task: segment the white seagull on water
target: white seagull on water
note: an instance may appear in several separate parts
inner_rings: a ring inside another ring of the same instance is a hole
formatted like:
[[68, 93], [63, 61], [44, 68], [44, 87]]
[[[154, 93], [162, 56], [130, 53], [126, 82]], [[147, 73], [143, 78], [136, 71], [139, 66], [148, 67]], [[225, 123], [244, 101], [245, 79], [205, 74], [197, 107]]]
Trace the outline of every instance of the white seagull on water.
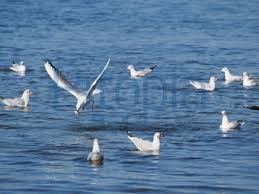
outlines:
[[214, 77], [211, 77], [209, 83], [206, 83], [194, 81], [190, 81], [191, 86], [192, 85], [197, 89], [209, 91], [214, 91], [216, 89], [216, 85], [215, 81], [218, 79]]
[[244, 72], [243, 75], [243, 87], [248, 88], [246, 87], [251, 87], [257, 85], [257, 84], [256, 80], [252, 79], [247, 72]]
[[134, 136], [128, 132], [127, 131], [128, 135], [128, 138], [132, 141], [139, 151], [144, 151], [142, 152], [151, 151], [159, 151], [160, 149], [160, 140], [161, 134], [158, 132], [155, 133], [153, 139], [153, 141], [152, 142], [147, 140], [144, 140], [140, 138]]
[[132, 65], [128, 65], [127, 69], [130, 71], [130, 74], [132, 78], [137, 78], [146, 76], [152, 72], [156, 66], [155, 66], [148, 68], [147, 68], [143, 70], [138, 70], [140, 71], [135, 70], [134, 66]]
[[104, 72], [108, 66], [110, 62], [110, 58], [109, 58], [105, 66], [101, 72], [94, 81], [91, 85], [87, 92], [85, 92], [81, 91], [71, 84], [62, 74], [57, 68], [55, 68], [53, 64], [52, 65], [50, 61], [48, 61], [44, 63], [45, 67], [46, 70], [49, 75], [57, 85], [58, 86], [66, 90], [70, 93], [77, 98], [77, 102], [76, 107], [75, 114], [79, 114], [80, 107], [81, 108], [85, 109], [83, 108], [86, 106], [91, 102], [93, 102], [93, 99], [94, 95], [98, 94], [102, 91], [96, 88]]
[[222, 116], [222, 125], [221, 123], [220, 128], [222, 132], [226, 132], [237, 129], [240, 129], [241, 125], [244, 125], [244, 122], [240, 120], [236, 121], [229, 121], [227, 115], [226, 111], [223, 111], [221, 112]]
[[26, 89], [23, 93], [21, 97], [11, 98], [4, 98], [0, 97], [0, 102], [1, 102], [6, 105], [12, 107], [27, 107], [29, 103], [29, 98], [32, 94], [32, 92], [28, 89]]
[[227, 82], [242, 81], [243, 77], [241, 76], [236, 76], [231, 74], [229, 69], [227, 67], [223, 67], [221, 70], [223, 73], [224, 71], [225, 77], [225, 81]]
[[100, 152], [100, 148], [98, 139], [95, 138], [93, 142], [93, 147], [92, 152], [90, 152], [87, 158], [87, 160], [91, 162], [96, 163], [102, 162], [104, 158], [102, 154]]
[[18, 64], [13, 61], [13, 63], [11, 67], [9, 68], [12, 70], [18, 73], [24, 73], [26, 70], [26, 68], [23, 61], [20, 62], [20, 64]]

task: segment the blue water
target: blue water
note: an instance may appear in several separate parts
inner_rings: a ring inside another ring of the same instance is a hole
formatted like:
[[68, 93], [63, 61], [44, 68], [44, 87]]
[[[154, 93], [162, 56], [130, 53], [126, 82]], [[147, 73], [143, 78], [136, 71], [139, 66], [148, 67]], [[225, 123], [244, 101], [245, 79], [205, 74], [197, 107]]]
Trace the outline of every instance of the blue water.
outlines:
[[[258, 112], [242, 108], [242, 104], [259, 104], [258, 98], [259, 92], [258, 86], [248, 90], [242, 88], [241, 83], [223, 85], [221, 68], [227, 66], [236, 74], [240, 74], [244, 71], [252, 72], [254, 77], [259, 77], [258, 64], [259, 40], [259, 1], [188, 1], [182, 0], [168, 1], [82, 1], [63, 0], [47, 1], [14, 1], [0, 0], [0, 97], [15, 97], [20, 95], [24, 89], [29, 88], [35, 95], [31, 97], [29, 109], [8, 109], [1, 105], [0, 112], [0, 193], [7, 193], [187, 193], [236, 193], [259, 193], [259, 131]], [[96, 100], [94, 111], [88, 108], [78, 116], [74, 115], [76, 99], [62, 89], [58, 88], [45, 71], [42, 60], [49, 59], [78, 87], [86, 90], [101, 70], [110, 56], [111, 63], [99, 85], [103, 92]], [[151, 139], [155, 131], [161, 131], [166, 136], [162, 138], [160, 155], [150, 155], [137, 153], [134, 146], [127, 138], [127, 130], [140, 137]], [[230, 120], [241, 119], [247, 122], [240, 131], [223, 134], [219, 131], [222, 110], [229, 112]], [[105, 159], [102, 166], [93, 166], [85, 160], [91, 148], [93, 138], [99, 138]], [[188, 84], [189, 80], [207, 81], [211, 75], [218, 76], [217, 90], [211, 93], [196, 91]], [[153, 74], [143, 79], [135, 80], [130, 79], [126, 68], [129, 63], [134, 64], [139, 70], [148, 66], [158, 65]], [[13, 60], [26, 62], [28, 70], [23, 78], [7, 70]]]

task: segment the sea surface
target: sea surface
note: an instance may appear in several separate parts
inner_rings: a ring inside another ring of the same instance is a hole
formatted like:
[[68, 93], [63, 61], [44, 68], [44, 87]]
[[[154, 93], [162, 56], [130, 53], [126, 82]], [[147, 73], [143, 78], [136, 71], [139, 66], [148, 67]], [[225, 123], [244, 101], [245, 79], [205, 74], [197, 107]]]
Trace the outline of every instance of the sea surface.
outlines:
[[[226, 0], [208, 1], [166, 0], [162, 1], [150, 0], [109, 1], [91, 0], [58, 0], [48, 1], [32, 0], [18, 1], [0, 0], [0, 96], [7, 98], [20, 96], [24, 89], [30, 89], [34, 94], [30, 99], [30, 105], [27, 109], [0, 107], [0, 193], [96, 193], [101, 194], [128, 193], [183, 194], [187, 193], [238, 194], [259, 194], [259, 112], [242, 108], [247, 104], [259, 104], [259, 86], [245, 90], [240, 82], [224, 84], [221, 68], [227, 66], [234, 74], [241, 75], [244, 70], [259, 78], [258, 60], [259, 46], [259, 1]], [[103, 92], [95, 99], [94, 110], [89, 107], [78, 116], [74, 114], [76, 99], [66, 91], [57, 87], [47, 74], [43, 64], [44, 60], [49, 60], [77, 87], [86, 91], [104, 66], [110, 56], [111, 62], [98, 86]], [[127, 136], [127, 130], [136, 136], [152, 141], [154, 132], [159, 131], [165, 135], [161, 139], [161, 150], [159, 155], [138, 152]], [[222, 110], [228, 111], [230, 120], [243, 120], [246, 124], [239, 130], [223, 134], [219, 129]], [[87, 162], [86, 158], [92, 147], [93, 138], [98, 138], [105, 159], [102, 165], [96, 166]], [[211, 75], [218, 78], [216, 92], [197, 91], [189, 84], [189, 80], [208, 81]], [[133, 64], [138, 70], [156, 65], [154, 72], [143, 79], [131, 79], [127, 70], [128, 64]], [[27, 67], [26, 76], [20, 76], [8, 69], [13, 60], [17, 62], [24, 61]]]

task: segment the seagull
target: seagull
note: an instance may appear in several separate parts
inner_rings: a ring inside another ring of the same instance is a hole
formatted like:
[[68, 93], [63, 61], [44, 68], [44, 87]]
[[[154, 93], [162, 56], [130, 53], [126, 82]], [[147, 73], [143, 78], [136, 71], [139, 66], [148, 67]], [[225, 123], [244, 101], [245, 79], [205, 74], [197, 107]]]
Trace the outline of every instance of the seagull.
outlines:
[[13, 63], [11, 67], [9, 68], [12, 70], [19, 73], [24, 73], [26, 69], [26, 68], [23, 61], [20, 62], [20, 64], [15, 63], [15, 61], [13, 61]]
[[257, 85], [256, 81], [253, 79], [251, 79], [251, 78], [247, 72], [244, 72], [243, 75], [243, 87], [251, 87]]
[[153, 138], [153, 142], [145, 140], [142, 139], [134, 136], [128, 132], [127, 131], [128, 137], [131, 141], [132, 141], [139, 151], [144, 151], [142, 152], [149, 151], [159, 151], [160, 149], [160, 138], [161, 136], [159, 132], [157, 132], [155, 133]]
[[101, 162], [102, 162], [104, 158], [102, 154], [100, 152], [99, 142], [98, 139], [95, 138], [93, 142], [93, 147], [92, 152], [90, 152], [87, 158], [88, 161], [96, 163]]
[[221, 112], [222, 116], [222, 125], [221, 123], [220, 128], [222, 132], [226, 132], [237, 129], [240, 129], [241, 125], [244, 125], [244, 122], [240, 120], [236, 121], [232, 121], [232, 122], [228, 120], [227, 114], [226, 111], [223, 111]]
[[253, 110], [259, 110], [259, 105], [244, 105], [243, 107]]
[[104, 72], [108, 66], [110, 62], [110, 58], [109, 58], [105, 66], [101, 72], [94, 81], [90, 87], [87, 92], [85, 92], [81, 91], [71, 84], [62, 74], [50, 61], [48, 61], [44, 63], [45, 67], [46, 70], [49, 75], [57, 85], [57, 86], [62, 88], [66, 90], [70, 93], [77, 98], [77, 102], [76, 107], [75, 114], [79, 114], [79, 112], [80, 108], [84, 109], [84, 107], [88, 105], [91, 102], [93, 102], [93, 97], [101, 92], [101, 90], [97, 89], [97, 86]]
[[9, 98], [4, 98], [0, 97], [0, 102], [1, 102], [6, 105], [12, 107], [27, 107], [29, 103], [29, 98], [32, 94], [32, 92], [28, 89], [26, 89], [23, 93], [21, 97], [11, 98], [13, 99]]
[[197, 89], [209, 91], [214, 91], [216, 88], [215, 80], [216, 82], [217, 78], [213, 77], [211, 77], [209, 83], [205, 83], [194, 81], [190, 81], [191, 86], [192, 85]]
[[231, 74], [230, 71], [227, 67], [223, 67], [221, 70], [223, 73], [224, 71], [225, 77], [225, 81], [227, 82], [242, 81], [242, 78], [244, 77], [240, 76], [236, 76]]
[[148, 68], [147, 68], [143, 70], [138, 70], [140, 71], [135, 70], [134, 66], [132, 65], [128, 65], [127, 69], [130, 71], [130, 74], [132, 78], [137, 78], [146, 76], [152, 72], [156, 66], [155, 66]]

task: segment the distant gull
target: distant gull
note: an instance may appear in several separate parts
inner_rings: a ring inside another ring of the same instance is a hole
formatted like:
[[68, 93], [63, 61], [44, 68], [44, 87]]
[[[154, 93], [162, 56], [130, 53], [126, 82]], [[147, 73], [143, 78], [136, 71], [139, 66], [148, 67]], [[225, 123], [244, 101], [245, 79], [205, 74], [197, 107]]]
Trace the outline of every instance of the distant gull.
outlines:
[[251, 87], [257, 85], [257, 83], [254, 78], [253, 80], [246, 71], [245, 73], [244, 71], [243, 76], [243, 87], [247, 88], [245, 87]]
[[244, 105], [243, 107], [253, 110], [259, 110], [259, 105]]
[[13, 63], [11, 67], [9, 68], [12, 70], [18, 73], [24, 73], [26, 69], [26, 68], [23, 61], [20, 62], [20, 64], [18, 64], [13, 61]]
[[110, 58], [109, 58], [105, 66], [101, 72], [94, 81], [90, 87], [87, 92], [83, 92], [78, 89], [70, 83], [54, 65], [49, 61], [48, 61], [44, 63], [45, 67], [46, 70], [49, 75], [57, 85], [57, 86], [62, 88], [66, 90], [70, 93], [77, 98], [77, 102], [76, 107], [75, 114], [79, 114], [79, 112], [80, 108], [84, 109], [84, 107], [88, 105], [91, 102], [93, 102], [93, 97], [101, 92], [101, 90], [97, 89], [97, 86], [104, 72], [108, 66], [110, 62]]
[[229, 69], [227, 67], [223, 67], [221, 70], [223, 73], [224, 71], [225, 77], [225, 81], [227, 82], [242, 81], [242, 76], [236, 76], [231, 74]]
[[98, 139], [95, 138], [93, 142], [93, 147], [92, 152], [90, 152], [87, 158], [87, 160], [94, 163], [98, 163], [102, 162], [104, 158], [102, 154], [100, 152], [100, 148]]
[[192, 85], [197, 89], [209, 91], [214, 91], [216, 88], [215, 80], [216, 82], [217, 78], [213, 77], [211, 77], [209, 83], [206, 83], [194, 81], [190, 81], [191, 86]]
[[222, 132], [226, 132], [237, 129], [240, 129], [241, 125], [244, 125], [244, 122], [240, 120], [236, 121], [232, 121], [232, 122], [228, 120], [227, 114], [226, 111], [223, 111], [221, 112], [222, 116], [222, 125], [221, 123], [220, 128]]
[[156, 66], [155, 66], [148, 68], [147, 68], [143, 70], [138, 70], [140, 71], [135, 70], [134, 66], [132, 65], [128, 65], [127, 69], [130, 71], [130, 74], [132, 78], [136, 78], [143, 77], [148, 75], [153, 71]]
[[29, 101], [29, 97], [33, 94], [32, 93], [29, 89], [26, 89], [23, 93], [21, 97], [11, 98], [13, 99], [9, 98], [4, 98], [0, 97], [0, 102], [1, 102], [6, 105], [8, 106], [15, 107], [24, 107], [28, 106]]
[[132, 141], [139, 151], [144, 151], [142, 152], [149, 151], [159, 151], [160, 149], [160, 138], [161, 136], [159, 132], [157, 132], [155, 133], [153, 138], [153, 142], [141, 139], [141, 138], [136, 137], [131, 134], [132, 133], [127, 132], [128, 134], [128, 138]]

